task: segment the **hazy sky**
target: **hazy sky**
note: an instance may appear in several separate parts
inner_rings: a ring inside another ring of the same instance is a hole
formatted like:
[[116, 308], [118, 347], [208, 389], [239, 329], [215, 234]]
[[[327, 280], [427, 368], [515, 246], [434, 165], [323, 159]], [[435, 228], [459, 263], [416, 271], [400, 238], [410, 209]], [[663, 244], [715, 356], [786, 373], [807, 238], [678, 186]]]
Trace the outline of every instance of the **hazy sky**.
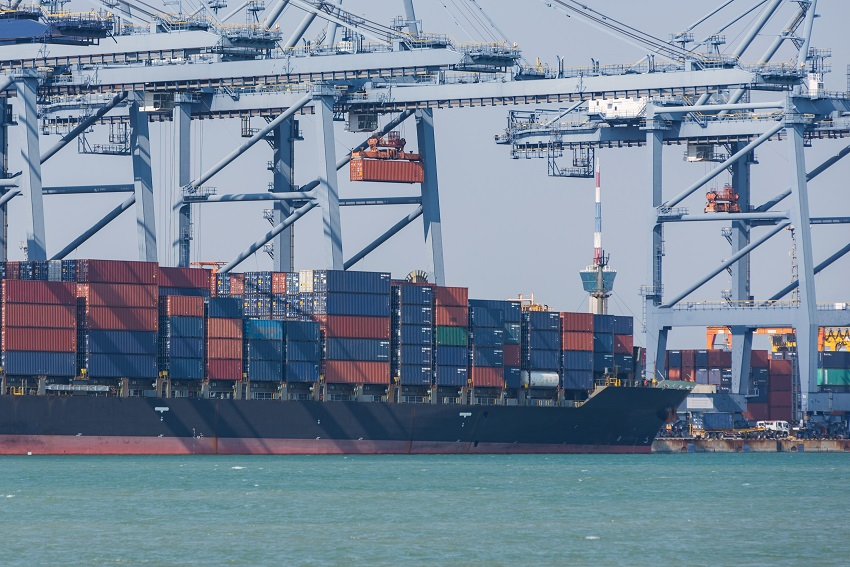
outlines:
[[[504, 298], [533, 293], [538, 300], [560, 310], [585, 310], [588, 306], [577, 272], [593, 259], [593, 180], [548, 178], [545, 160], [510, 160], [509, 147], [493, 144], [493, 135], [505, 127], [509, 107], [436, 110], [435, 119], [447, 283], [470, 287], [470, 297]], [[647, 152], [645, 148], [602, 150], [605, 248], [618, 275], [610, 312], [641, 316], [640, 286], [646, 284], [647, 231], [644, 212], [649, 205]], [[587, 66], [592, 58], [606, 64], [637, 62], [645, 52], [536, 1], [478, 0], [509, 40], [517, 42], [527, 60], [555, 64], [557, 55], [565, 58], [567, 66]], [[271, 227], [261, 216], [266, 203], [197, 206], [193, 259], [228, 261]], [[697, 223], [666, 228], [665, 291], [669, 298], [729, 255], [729, 246], [719, 232], [724, 223]], [[662, 39], [681, 29], [723, 2], [584, 0], [599, 10]], [[119, 194], [96, 197], [46, 197], [48, 254], [52, 254], [126, 197]], [[50, 161], [44, 172], [44, 185], [131, 182], [130, 158], [78, 156], [73, 143]], [[826, 76], [826, 90], [846, 91], [849, 56], [845, 34], [850, 2], [820, 0], [811, 46], [833, 49], [832, 73]], [[169, 246], [175, 228], [169, 215], [174, 167], [171, 123], [151, 125], [161, 264], [175, 261]], [[396, 278], [425, 266], [421, 222], [415, 222], [356, 266], [362, 270], [391, 271]], [[412, 206], [343, 208], [344, 256], [348, 258], [411, 210]], [[755, 297], [767, 297], [790, 281], [790, 235], [785, 230], [759, 249], [753, 258], [752, 280]], [[265, 192], [272, 175], [265, 169], [272, 150], [262, 142], [209, 182], [221, 192]], [[193, 174], [201, 173], [241, 142], [239, 120], [194, 122]], [[756, 205], [791, 185], [787, 142], [772, 142], [756, 150], [759, 165], [753, 167], [753, 200]], [[136, 258], [135, 215], [130, 210], [78, 250], [74, 257]], [[849, 215], [846, 195], [849, 160], [832, 168], [811, 183], [811, 215]], [[469, 21], [450, 17], [468, 0], [419, 1], [416, 12], [427, 32], [450, 34], [460, 41], [479, 39]], [[322, 267], [325, 256], [321, 239], [320, 214], [317, 209], [296, 224], [296, 268]], [[715, 164], [686, 164], [683, 145], [664, 147], [665, 196], [673, 196]], [[315, 120], [307, 115], [300, 120], [305, 139], [296, 146], [296, 180], [302, 184], [316, 177]], [[846, 301], [850, 258], [844, 258], [818, 277], [818, 302]], [[414, 185], [350, 184], [346, 168], [340, 172], [340, 197], [415, 194]], [[384, 23], [403, 12], [401, 0], [345, 0], [344, 7]], [[850, 226], [814, 228], [815, 264], [850, 240]], [[798, 5], [787, 1], [743, 59], [754, 62]], [[10, 259], [22, 258], [16, 244], [24, 239], [20, 217], [26, 204], [18, 197], [10, 207]], [[818, 141], [807, 151], [808, 169], [846, 145], [848, 140]], [[730, 283], [725, 272], [692, 294], [688, 300], [717, 300]], [[671, 332], [671, 347], [702, 348], [704, 331], [694, 329]], [[699, 29], [707, 35], [756, 2], [741, 0]], [[337, 124], [337, 157], [362, 140], [364, 135], [347, 133]], [[271, 269], [271, 260], [262, 251], [239, 266], [238, 271]], [[304, 13], [289, 7], [281, 24], [286, 38]], [[702, 189], [682, 204], [697, 213], [706, 205]], [[743, 25], [726, 30], [728, 52], [740, 41]], [[400, 130], [415, 149], [415, 124], [410, 120]], [[786, 45], [774, 61], [789, 61], [796, 56]], [[724, 173], [705, 189], [731, 180]], [[56, 141], [56, 136], [41, 139], [46, 148]], [[767, 93], [764, 100], [780, 99], [782, 93]], [[315, 37], [320, 31], [315, 23], [306, 36]], [[10, 170], [21, 169], [12, 155]]]

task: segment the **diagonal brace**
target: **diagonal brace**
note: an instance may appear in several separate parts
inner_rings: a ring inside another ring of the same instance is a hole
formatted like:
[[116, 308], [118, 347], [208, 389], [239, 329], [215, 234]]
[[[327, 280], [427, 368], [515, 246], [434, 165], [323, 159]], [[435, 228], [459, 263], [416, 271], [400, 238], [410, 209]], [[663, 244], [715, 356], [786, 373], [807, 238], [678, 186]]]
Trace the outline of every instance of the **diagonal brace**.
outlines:
[[[812, 180], [850, 153], [850, 145], [848, 145], [813, 169], [806, 177], [807, 182]], [[789, 188], [753, 210], [760, 213], [768, 210], [792, 194], [791, 188]]]
[[[844, 256], [850, 251], [850, 244], [847, 244], [835, 253], [816, 266], [813, 271], [814, 275], [819, 273]], [[779, 300], [795, 289], [799, 287], [799, 280], [796, 280], [769, 298], [768, 302], [773, 302]]]
[[361, 260], [412, 222], [423, 214], [423, 206], [419, 205], [415, 210], [395, 224], [383, 234], [343, 264], [346, 271]]
[[127, 98], [128, 93], [123, 91], [114, 96], [110, 102], [100, 108], [92, 115], [82, 121], [73, 129], [65, 135], [51, 148], [41, 155], [40, 161], [43, 164], [75, 138]]

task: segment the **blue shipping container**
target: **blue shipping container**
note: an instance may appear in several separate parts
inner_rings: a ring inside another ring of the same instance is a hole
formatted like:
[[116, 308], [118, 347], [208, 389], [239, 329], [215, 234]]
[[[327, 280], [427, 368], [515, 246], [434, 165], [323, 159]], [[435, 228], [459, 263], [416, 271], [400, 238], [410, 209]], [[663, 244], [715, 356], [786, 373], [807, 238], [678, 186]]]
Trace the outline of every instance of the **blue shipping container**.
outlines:
[[250, 381], [265, 381], [267, 382], [282, 381], [284, 376], [284, 369], [283, 362], [278, 360], [273, 361], [267, 360], [251, 360], [244, 363], [244, 371]]
[[257, 293], [270, 294], [272, 285], [272, 272], [244, 272], [244, 289], [246, 293]]
[[504, 330], [501, 328], [474, 328], [470, 334], [470, 343], [475, 346], [483, 347], [500, 348], [504, 345]]
[[326, 360], [370, 361], [389, 361], [389, 341], [372, 339], [328, 338], [326, 341]]
[[77, 358], [75, 353], [34, 352], [30, 351], [6, 351], [2, 353], [2, 368], [8, 376], [23, 376], [74, 377], [77, 372]]
[[559, 331], [543, 330], [529, 329], [528, 337], [529, 345], [532, 350], [538, 349], [543, 350], [561, 350], [561, 337]]
[[436, 364], [439, 366], [461, 366], [466, 367], [468, 363], [468, 348], [464, 346], [445, 346], [441, 345], [436, 348]]
[[434, 332], [432, 326], [401, 325], [399, 332], [399, 340], [401, 345], [431, 345], [434, 337]]
[[160, 354], [163, 356], [177, 358], [198, 358], [203, 359], [204, 355], [204, 339], [192, 337], [173, 337], [161, 339], [161, 345]]
[[82, 352], [97, 354], [104, 353], [141, 354], [157, 356], [158, 352], [158, 333], [154, 331], [126, 331], [104, 330], [88, 330], [83, 335], [82, 344], [77, 347]]
[[95, 378], [148, 378], [155, 379], [158, 374], [158, 356], [119, 354], [92, 354], [84, 357], [84, 363], [88, 376]]
[[282, 341], [284, 336], [283, 321], [268, 320], [244, 319], [243, 324], [243, 337], [248, 340], [271, 340]]
[[461, 387], [467, 385], [468, 377], [468, 370], [466, 366], [438, 366], [436, 370], [436, 385], [441, 386], [452, 386]]
[[319, 364], [316, 362], [287, 362], [285, 365], [285, 378], [287, 382], [302, 382], [311, 383], [318, 382], [319, 378]]
[[288, 341], [285, 347], [285, 360], [293, 362], [305, 361], [306, 362], [315, 362], [321, 359], [320, 347], [318, 342]]
[[316, 296], [316, 302], [314, 306], [315, 314], [362, 316], [391, 317], [390, 300], [389, 294], [343, 293], [328, 293]]
[[614, 361], [617, 367], [619, 373], [627, 373], [632, 372], [634, 365], [634, 358], [632, 355], [622, 354], [616, 353], [618, 354], [614, 354]]
[[415, 346], [406, 345], [401, 347], [400, 360], [401, 364], [408, 365], [431, 366], [433, 355], [432, 348], [428, 346], [415, 345]]
[[517, 323], [506, 323], [504, 329], [504, 344], [521, 344], [521, 324]]
[[504, 322], [519, 323], [522, 319], [521, 305], [519, 301], [494, 300], [469, 299], [469, 307], [481, 307], [489, 309], [497, 309], [503, 313]]
[[399, 287], [399, 297], [401, 305], [418, 305], [431, 306], [433, 303], [433, 288], [428, 286], [407, 285], [401, 284]]
[[420, 305], [403, 305], [398, 308], [398, 320], [400, 324], [409, 325], [433, 325], [433, 307]]
[[612, 354], [600, 353], [594, 353], [594, 364], [593, 371], [597, 373], [601, 373], [606, 371], [606, 369], [613, 370], [614, 362], [614, 358]]
[[633, 333], [633, 318], [630, 316], [613, 316], [612, 330], [613, 334], [632, 335]]
[[284, 324], [284, 334], [287, 342], [318, 342], [320, 335], [320, 327], [319, 323], [310, 321], [286, 321]]
[[203, 338], [205, 334], [204, 318], [199, 317], [173, 316], [175, 317], [165, 317], [160, 319], [160, 332], [161, 336], [172, 337], [190, 337]]
[[472, 365], [476, 367], [486, 367], [495, 368], [502, 367], [504, 362], [504, 354], [502, 348], [486, 348], [474, 347], [472, 350]]
[[243, 347], [243, 360], [250, 360], [277, 361], [283, 362], [284, 358], [284, 344], [282, 341], [268, 340], [255, 340], [244, 340]]
[[562, 354], [563, 368], [566, 370], [580, 370], [593, 371], [593, 353], [584, 351], [563, 351]]
[[573, 390], [589, 390], [593, 389], [593, 372], [589, 370], [569, 370], [564, 372], [562, 379], [564, 389]]
[[242, 319], [242, 301], [241, 297], [211, 297], [205, 300], [207, 317], [212, 318], [238, 319]]
[[594, 332], [593, 337], [594, 352], [613, 353], [614, 345], [614, 339], [612, 334]]
[[533, 350], [528, 353], [528, 358], [522, 362], [526, 363], [524, 367], [530, 370], [556, 370], [560, 369], [560, 365], [561, 351], [537, 350]]
[[673, 368], [682, 368], [683, 356], [681, 351], [668, 351], [667, 355], [668, 361], [668, 367]]
[[600, 315], [594, 314], [593, 330], [597, 333], [605, 333], [612, 334], [614, 331], [614, 315]]
[[471, 327], [503, 328], [504, 324], [504, 313], [499, 310], [482, 307], [469, 307], [469, 323]]
[[521, 369], [517, 367], [504, 367], [504, 373], [506, 388], [512, 389], [521, 388]]
[[184, 379], [201, 380], [205, 377], [204, 368], [204, 363], [203, 359], [193, 358], [169, 358], [161, 364], [161, 369], [167, 371], [170, 378], [179, 379]]
[[391, 278], [389, 273], [349, 271], [313, 270], [313, 291], [318, 292], [343, 292], [367, 294], [384, 294], [389, 295], [391, 287]]
[[432, 370], [430, 366], [414, 365], [401, 365], [399, 368], [399, 383], [403, 385], [425, 385], [430, 386], [432, 382]]
[[560, 314], [557, 312], [529, 312], [525, 313], [526, 328], [543, 330], [560, 331]]
[[208, 297], [210, 296], [210, 289], [192, 288], [183, 288], [167, 287], [159, 286], [159, 296], [177, 296]]

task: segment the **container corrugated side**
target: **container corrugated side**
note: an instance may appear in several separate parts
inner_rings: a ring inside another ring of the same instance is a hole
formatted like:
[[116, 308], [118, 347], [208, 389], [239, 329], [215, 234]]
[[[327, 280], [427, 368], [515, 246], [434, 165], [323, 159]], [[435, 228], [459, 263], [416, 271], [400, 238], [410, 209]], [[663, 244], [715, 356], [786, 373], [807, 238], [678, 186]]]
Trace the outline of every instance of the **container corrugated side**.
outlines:
[[82, 283], [99, 283], [157, 284], [158, 266], [156, 262], [84, 259], [76, 261], [76, 281]]
[[329, 383], [376, 384], [390, 384], [390, 362], [326, 360], [324, 365], [325, 381]]
[[430, 346], [434, 340], [434, 329], [430, 326], [408, 325], [401, 325], [397, 331], [400, 344], [405, 345], [426, 345]]
[[219, 318], [215, 319], [206, 319], [207, 333], [207, 337], [212, 338], [218, 338], [237, 339], [241, 340], [243, 337], [243, 328], [241, 319], [228, 319]]
[[409, 385], [430, 386], [432, 382], [433, 369], [426, 365], [404, 364], [399, 367], [399, 383], [402, 385]]
[[81, 352], [104, 354], [139, 354], [156, 355], [159, 350], [157, 332], [143, 331], [99, 330], [92, 330], [83, 332], [80, 347]]
[[75, 329], [25, 327], [4, 327], [2, 331], [2, 350], [17, 351], [68, 352], [76, 352], [77, 344], [77, 333]]
[[2, 304], [2, 326], [7, 327], [22, 327], [57, 328], [68, 328], [75, 329], [77, 325], [77, 307], [72, 305], [24, 304]]
[[206, 378], [213, 380], [238, 380], [242, 379], [242, 362], [241, 357], [238, 359], [210, 359], [206, 361]]
[[247, 361], [254, 360], [278, 361], [283, 362], [285, 349], [283, 340], [245, 340], [243, 344], [243, 359]]
[[84, 367], [88, 376], [95, 378], [149, 378], [153, 379], [157, 377], [159, 369], [157, 356], [133, 354], [90, 354], [85, 357]]
[[246, 319], [243, 322], [243, 337], [248, 340], [255, 339], [260, 339], [282, 341], [284, 336], [284, 326], [282, 321], [270, 320]]
[[76, 284], [67, 282], [36, 281], [2, 280], [2, 299], [4, 303], [40, 304], [63, 305], [74, 305], [76, 301]]
[[436, 305], [451, 307], [462, 307], [467, 308], [469, 300], [468, 293], [468, 288], [460, 287], [448, 287], [434, 286], [434, 300]]
[[563, 331], [578, 332], [593, 332], [594, 330], [593, 324], [594, 320], [592, 313], [561, 312], [561, 325]]
[[161, 314], [168, 316], [197, 317], [204, 317], [204, 298], [200, 296], [161, 296], [159, 305]]
[[500, 367], [471, 367], [469, 375], [471, 379], [473, 387], [486, 387], [503, 388], [505, 383], [504, 376], [504, 370]]
[[393, 183], [422, 183], [424, 179], [424, 165], [418, 161], [353, 158], [350, 163], [350, 181], [388, 182]]
[[205, 349], [208, 359], [237, 359], [241, 360], [243, 355], [243, 343], [241, 339], [232, 339], [208, 338], [205, 343]]
[[370, 339], [332, 338], [328, 337], [325, 342], [326, 348], [326, 356], [327, 360], [357, 361], [389, 361], [389, 348], [390, 344], [388, 340]]
[[317, 317], [318, 321], [324, 330], [327, 337], [355, 338], [390, 340], [390, 318], [386, 317], [328, 315]]
[[469, 376], [467, 365], [461, 366], [438, 366], [436, 369], [436, 377], [435, 381], [437, 386], [451, 386], [462, 387], [467, 386]]
[[578, 351], [587, 351], [592, 352], [594, 348], [593, 337], [594, 336], [592, 332], [565, 331], [561, 333], [561, 342], [563, 350]]
[[319, 362], [299, 361], [292, 362], [288, 361], [284, 366], [285, 370], [284, 374], [287, 382], [314, 383], [319, 381], [320, 370], [319, 369]]
[[152, 285], [99, 283], [91, 283], [87, 284], [77, 284], [77, 298], [84, 298], [88, 307], [105, 306], [143, 308], [158, 308], [159, 295], [157, 286]]
[[37, 376], [60, 377], [74, 377], [77, 372], [77, 353], [65, 353], [30, 351], [4, 351], [2, 355], [2, 363], [4, 372], [10, 376]]
[[191, 288], [209, 290], [212, 272], [206, 269], [182, 267], [170, 267], [160, 266], [157, 275], [157, 284], [162, 287], [185, 288]]
[[589, 370], [565, 370], [562, 377], [563, 388], [569, 390], [592, 390], [594, 385], [593, 371]]
[[466, 328], [468, 325], [468, 308], [460, 306], [443, 306], [437, 305], [435, 309], [435, 323], [439, 326], [449, 326], [462, 327]]
[[157, 331], [159, 314], [157, 308], [100, 307], [86, 307], [79, 320], [80, 328], [95, 330], [142, 330]]
[[190, 317], [176, 316], [174, 317], [166, 317], [160, 318], [160, 326], [159, 331], [162, 336], [169, 337], [198, 337], [203, 338], [205, 335], [205, 320], [201, 317]]

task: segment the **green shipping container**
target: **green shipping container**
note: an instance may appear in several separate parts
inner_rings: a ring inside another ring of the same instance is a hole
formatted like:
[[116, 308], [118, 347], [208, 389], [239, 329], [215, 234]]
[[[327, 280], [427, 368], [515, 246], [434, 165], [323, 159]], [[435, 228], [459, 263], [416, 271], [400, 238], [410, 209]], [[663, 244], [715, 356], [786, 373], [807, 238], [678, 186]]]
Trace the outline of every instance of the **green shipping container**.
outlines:
[[818, 369], [818, 385], [850, 386], [850, 369]]
[[436, 326], [436, 341], [438, 345], [449, 346], [467, 346], [467, 329], [462, 327], [440, 326]]

